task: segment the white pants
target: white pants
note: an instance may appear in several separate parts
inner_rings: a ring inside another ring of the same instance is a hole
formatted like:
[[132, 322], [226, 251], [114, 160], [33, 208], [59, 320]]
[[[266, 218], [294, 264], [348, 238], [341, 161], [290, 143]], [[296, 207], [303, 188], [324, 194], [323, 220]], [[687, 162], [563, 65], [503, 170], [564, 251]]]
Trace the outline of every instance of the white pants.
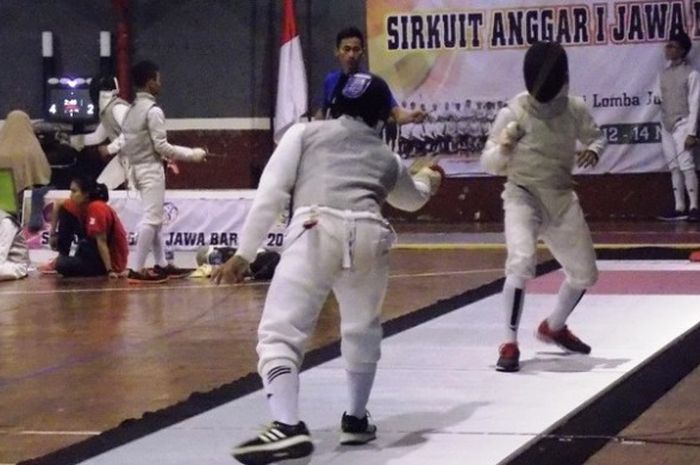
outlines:
[[127, 180], [128, 162], [124, 156], [118, 154], [112, 158], [97, 178], [97, 182], [105, 184], [109, 190], [114, 190]]
[[17, 280], [26, 277], [28, 274], [28, 266], [24, 263], [20, 263], [6, 262], [0, 264], [0, 281]]
[[662, 127], [662, 146], [665, 160], [669, 170], [679, 169], [683, 171], [694, 170], [695, 166], [692, 149], [687, 151], [684, 146], [688, 131], [688, 121], [684, 118], [676, 123], [671, 133]]
[[557, 218], [551, 218], [540, 199], [521, 188], [509, 185], [503, 193], [505, 216], [505, 237], [507, 248], [506, 275], [526, 280], [534, 278], [537, 260], [536, 251], [538, 238], [542, 239], [549, 248], [555, 259], [562, 265], [569, 284], [574, 288], [583, 289], [590, 287], [597, 281], [598, 273], [595, 260], [595, 253], [590, 232], [576, 194], [572, 191], [570, 201]]
[[[359, 372], [373, 372], [379, 359], [382, 334], [380, 315], [388, 279], [389, 252], [394, 236], [387, 222], [377, 216], [321, 208], [317, 216], [304, 207], [296, 211], [286, 234], [285, 247], [268, 292], [258, 331], [259, 370], [262, 374], [267, 363], [285, 359], [299, 367], [303, 360], [305, 342], [314, 330], [321, 309], [332, 289], [339, 304], [340, 318], [341, 352], [349, 370]], [[317, 218], [317, 225], [305, 230], [303, 223], [311, 217]]]
[[155, 226], [160, 226], [163, 222], [163, 214], [165, 190], [165, 175], [162, 163], [144, 163], [134, 165], [130, 167], [131, 178], [134, 180], [134, 186], [139, 192], [142, 199], [142, 203], [144, 214], [142, 223]]

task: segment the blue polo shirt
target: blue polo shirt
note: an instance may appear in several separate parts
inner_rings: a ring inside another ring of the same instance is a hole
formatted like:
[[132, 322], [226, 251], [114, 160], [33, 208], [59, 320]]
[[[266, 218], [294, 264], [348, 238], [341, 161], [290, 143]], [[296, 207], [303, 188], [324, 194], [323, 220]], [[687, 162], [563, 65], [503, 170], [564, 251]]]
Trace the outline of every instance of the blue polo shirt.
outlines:
[[[323, 95], [321, 105], [322, 112], [325, 115], [330, 107], [334, 91], [342, 75], [342, 70], [336, 70], [327, 74], [324, 80], [323, 89]], [[389, 102], [392, 109], [398, 105], [392, 93], [389, 94], [390, 99]]]

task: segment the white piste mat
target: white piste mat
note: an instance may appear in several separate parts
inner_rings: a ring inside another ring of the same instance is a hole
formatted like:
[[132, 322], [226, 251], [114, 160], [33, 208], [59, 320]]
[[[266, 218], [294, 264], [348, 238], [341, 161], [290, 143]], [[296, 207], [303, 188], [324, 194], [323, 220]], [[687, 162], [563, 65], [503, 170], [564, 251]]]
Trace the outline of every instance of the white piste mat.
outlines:
[[[586, 294], [569, 321], [571, 329], [594, 348], [590, 356], [563, 354], [558, 348], [536, 341], [532, 332], [555, 304], [555, 294], [527, 294], [520, 332], [521, 371], [512, 375], [493, 370], [505, 326], [499, 295], [488, 297], [384, 340], [383, 355], [369, 407], [378, 428], [378, 440], [356, 448], [338, 445], [340, 418], [346, 404], [345, 376], [342, 361], [337, 358], [302, 373], [300, 405], [303, 419], [310, 428], [316, 449], [310, 464], [417, 465], [494, 465], [502, 462], [546, 431], [586, 404], [700, 321], [700, 295], [679, 295]], [[91, 465], [154, 464], [163, 465], [230, 465], [237, 462], [229, 455], [231, 446], [256, 435], [270, 419], [263, 392], [258, 391], [82, 462]], [[602, 261], [602, 269], [630, 271], [659, 270], [659, 262], [626, 262]], [[674, 270], [688, 270], [686, 263], [663, 262], [671, 280]]]

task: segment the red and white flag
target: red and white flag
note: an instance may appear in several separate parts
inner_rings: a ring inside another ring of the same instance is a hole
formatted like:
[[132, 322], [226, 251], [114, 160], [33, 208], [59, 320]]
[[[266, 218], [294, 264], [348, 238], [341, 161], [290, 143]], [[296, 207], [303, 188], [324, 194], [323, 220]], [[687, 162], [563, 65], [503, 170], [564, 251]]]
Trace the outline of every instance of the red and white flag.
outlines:
[[280, 52], [278, 76], [278, 84], [274, 125], [274, 142], [278, 143], [285, 131], [292, 125], [300, 120], [301, 116], [307, 112], [307, 97], [308, 93], [306, 73], [302, 56], [300, 39], [297, 32], [293, 0], [284, 0], [284, 9], [282, 23], [282, 43]]

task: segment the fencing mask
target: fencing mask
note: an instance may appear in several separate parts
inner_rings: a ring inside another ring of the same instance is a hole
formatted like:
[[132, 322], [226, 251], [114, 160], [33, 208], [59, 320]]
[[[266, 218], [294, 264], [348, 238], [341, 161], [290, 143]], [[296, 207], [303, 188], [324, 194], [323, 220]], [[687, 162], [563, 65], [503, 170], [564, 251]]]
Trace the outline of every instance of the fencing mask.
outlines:
[[564, 49], [558, 42], [536, 42], [526, 52], [523, 69], [526, 88], [532, 97], [543, 104], [552, 100], [569, 80], [567, 55]]
[[378, 122], [384, 122], [388, 119], [391, 110], [390, 105], [391, 100], [389, 87], [381, 77], [368, 73], [357, 73], [342, 78], [337, 87], [331, 101], [330, 112], [333, 118], [345, 115], [362, 118], [365, 123], [374, 128]]

